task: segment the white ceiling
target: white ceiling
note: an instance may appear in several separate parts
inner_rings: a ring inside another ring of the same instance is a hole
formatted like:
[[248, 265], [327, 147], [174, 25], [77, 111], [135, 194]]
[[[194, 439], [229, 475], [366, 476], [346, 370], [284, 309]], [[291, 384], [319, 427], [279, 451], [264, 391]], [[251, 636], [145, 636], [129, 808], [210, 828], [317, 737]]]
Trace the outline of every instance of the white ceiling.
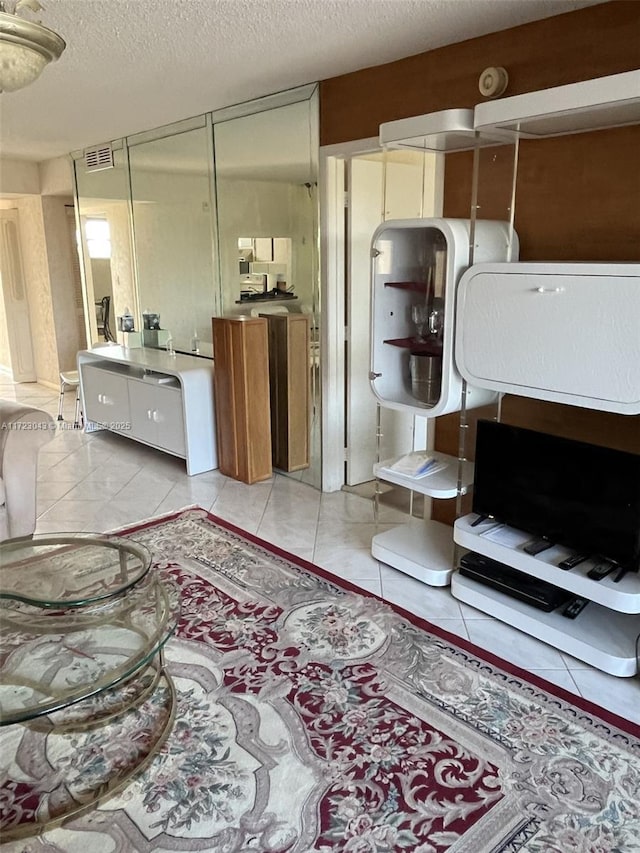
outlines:
[[602, 0], [45, 0], [46, 9], [40, 13], [41, 23], [59, 33], [68, 44], [60, 60], [46, 69], [37, 83], [17, 92], [0, 95], [0, 148], [2, 156], [39, 161], [271, 93], [430, 50], [440, 46], [590, 5]]

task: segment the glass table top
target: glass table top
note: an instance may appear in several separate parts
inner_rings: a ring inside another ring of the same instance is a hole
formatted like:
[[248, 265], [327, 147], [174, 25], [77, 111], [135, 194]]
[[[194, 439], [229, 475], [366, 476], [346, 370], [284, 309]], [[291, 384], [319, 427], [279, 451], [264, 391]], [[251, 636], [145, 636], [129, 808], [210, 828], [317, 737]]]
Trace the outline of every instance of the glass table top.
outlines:
[[12, 599], [47, 608], [81, 606], [120, 594], [140, 582], [148, 571], [151, 564], [151, 555], [143, 545], [122, 537], [97, 534], [62, 533], [36, 535], [28, 539], [11, 539], [0, 542], [0, 599]]
[[4, 726], [33, 719], [69, 706], [121, 684], [143, 669], [162, 648], [175, 629], [180, 611], [180, 592], [175, 582], [153, 571], [124, 595], [107, 597], [84, 606], [46, 608], [26, 603], [22, 600], [7, 598], [0, 602], [0, 724]]

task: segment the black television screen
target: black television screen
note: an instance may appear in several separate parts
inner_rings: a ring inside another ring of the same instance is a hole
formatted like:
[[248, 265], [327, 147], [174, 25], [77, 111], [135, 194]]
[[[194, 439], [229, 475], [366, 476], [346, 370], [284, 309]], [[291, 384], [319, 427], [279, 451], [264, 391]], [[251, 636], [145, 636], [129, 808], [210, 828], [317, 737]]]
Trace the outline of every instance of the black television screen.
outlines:
[[607, 558], [630, 570], [640, 570], [640, 455], [598, 446], [492, 421], [480, 420], [477, 426], [473, 511], [479, 515], [492, 516], [498, 521], [582, 553]]

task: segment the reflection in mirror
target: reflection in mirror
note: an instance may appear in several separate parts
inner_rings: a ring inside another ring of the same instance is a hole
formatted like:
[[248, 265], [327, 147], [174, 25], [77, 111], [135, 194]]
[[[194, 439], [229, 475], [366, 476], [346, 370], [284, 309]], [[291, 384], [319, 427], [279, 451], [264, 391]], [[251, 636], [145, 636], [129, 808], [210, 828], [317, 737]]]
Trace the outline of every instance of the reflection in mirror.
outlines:
[[142, 317], [143, 345], [163, 348], [173, 346], [175, 351], [212, 356], [211, 323], [214, 306], [210, 172], [211, 160], [205, 124], [198, 128], [162, 138], [131, 145], [129, 152], [139, 303]]
[[301, 313], [309, 316], [309, 338], [303, 360], [306, 365], [310, 391], [308, 428], [310, 432], [310, 466], [294, 475], [320, 488], [321, 483], [319, 329], [317, 154], [317, 90], [309, 99], [219, 122], [214, 122], [218, 242], [222, 311], [223, 315]]
[[289, 237], [249, 238], [240, 237], [238, 241], [238, 249], [240, 301], [262, 301], [268, 299], [296, 299], [295, 289], [291, 282], [291, 257], [292, 241]]
[[116, 339], [116, 318], [129, 310], [133, 315], [138, 328], [128, 204], [128, 181], [122, 149], [114, 150], [114, 168], [88, 171], [82, 158], [75, 161], [75, 170], [80, 228], [79, 240], [82, 248], [87, 305], [90, 309], [87, 316], [90, 343]]

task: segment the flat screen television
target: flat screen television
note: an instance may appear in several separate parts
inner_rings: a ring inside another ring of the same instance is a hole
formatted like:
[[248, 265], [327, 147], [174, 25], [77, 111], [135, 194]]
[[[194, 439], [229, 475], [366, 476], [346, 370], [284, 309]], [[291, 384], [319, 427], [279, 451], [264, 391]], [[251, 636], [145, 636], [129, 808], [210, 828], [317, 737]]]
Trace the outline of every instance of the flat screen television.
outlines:
[[582, 554], [606, 558], [629, 570], [640, 570], [640, 455], [598, 446], [493, 421], [479, 420], [477, 427], [473, 511], [557, 544], [563, 545]]

